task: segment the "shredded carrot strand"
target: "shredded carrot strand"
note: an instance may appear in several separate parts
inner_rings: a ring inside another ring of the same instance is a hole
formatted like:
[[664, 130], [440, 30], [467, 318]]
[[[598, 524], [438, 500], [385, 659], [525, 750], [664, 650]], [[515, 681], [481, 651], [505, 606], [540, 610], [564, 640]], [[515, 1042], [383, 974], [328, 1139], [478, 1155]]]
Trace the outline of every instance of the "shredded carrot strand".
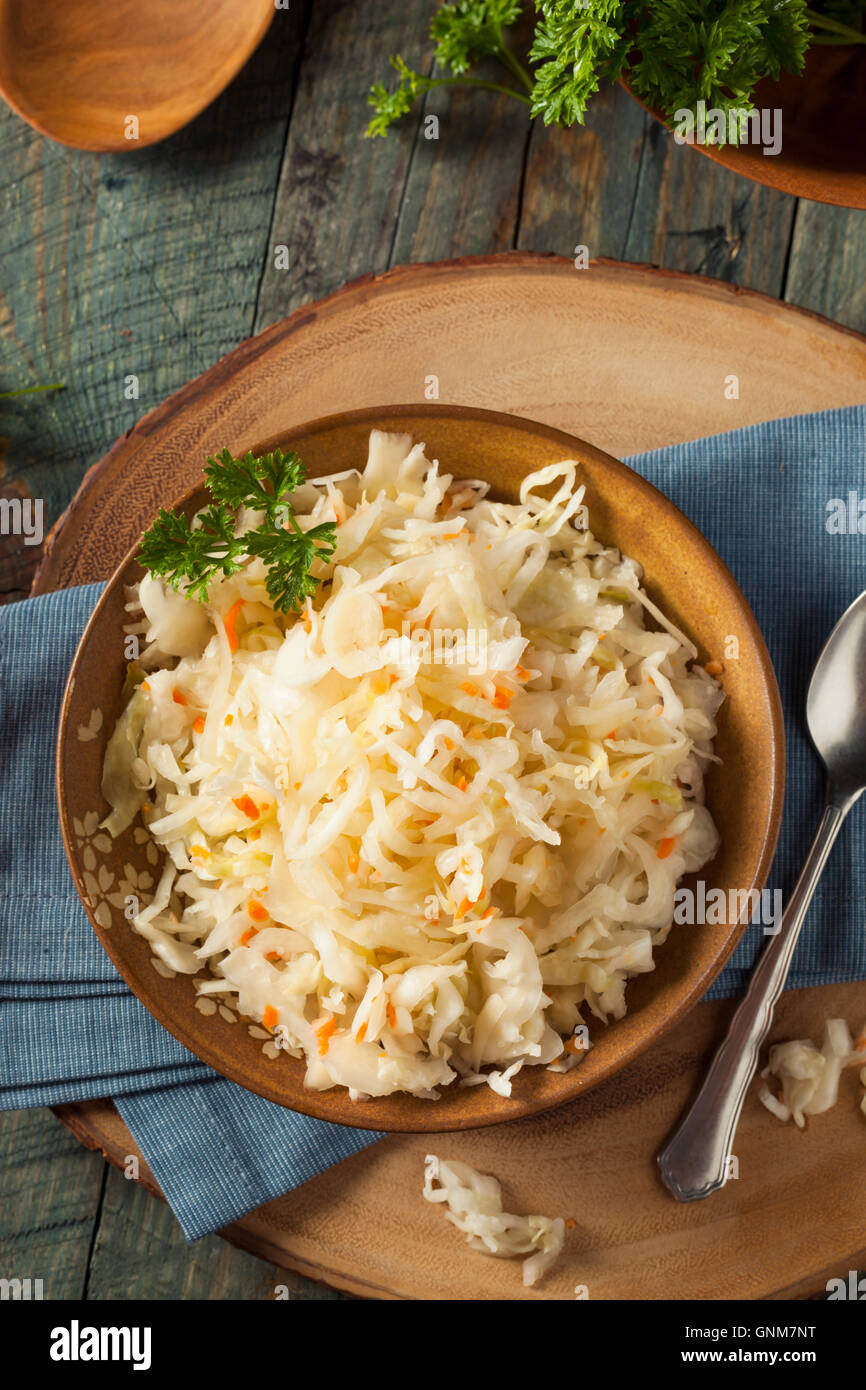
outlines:
[[660, 859], [665, 859], [671, 854], [676, 844], [677, 837], [666, 837], [660, 841], [657, 851], [657, 857]]
[[366, 1035], [368, 1025], [366, 1020], [360, 1026], [355, 1035], [355, 1042], [359, 1044], [363, 1041]]
[[269, 915], [267, 911], [262, 904], [255, 899], [251, 899], [247, 905], [247, 911], [249, 916], [255, 921], [264, 921], [268, 919]]
[[479, 692], [477, 686], [472, 683], [467, 681], [462, 683], [460, 687], [463, 692], [470, 696], [477, 696]]
[[336, 1016], [330, 1016], [314, 1029], [318, 1045], [318, 1053], [321, 1057], [326, 1054], [328, 1050], [331, 1037], [336, 1029]]
[[194, 731], [198, 734], [203, 734], [205, 727], [205, 721], [204, 717], [200, 716], [195, 719], [193, 726]]
[[392, 1030], [396, 1028], [397, 1022], [396, 1011], [392, 1002], [389, 999], [386, 1004], [386, 1011], [389, 1025]]
[[226, 635], [230, 649], [233, 653], [238, 649], [239, 640], [236, 631], [235, 624], [238, 616], [242, 610], [245, 602], [239, 598], [230, 608], [227, 613], [224, 620], [224, 624]]
[[172, 692], [172, 696], [173, 702], [181, 706], [185, 706], [187, 704], [187, 700], [182, 691], [175, 687]]
[[239, 944], [243, 946], [248, 946], [250, 941], [258, 934], [258, 928], [251, 926], [244, 931], [245, 932], [241, 935]]
[[245, 815], [252, 820], [258, 819], [260, 814], [260, 809], [248, 794], [237, 798], [232, 798], [233, 804]]
[[276, 1025], [278, 1018], [278, 1011], [271, 1004], [265, 1006], [263, 1017], [263, 1024], [267, 1029], [271, 1029]]
[[356, 853], [350, 853], [347, 857], [347, 865], [350, 873], [355, 874], [358, 872], [360, 864], [360, 856]]

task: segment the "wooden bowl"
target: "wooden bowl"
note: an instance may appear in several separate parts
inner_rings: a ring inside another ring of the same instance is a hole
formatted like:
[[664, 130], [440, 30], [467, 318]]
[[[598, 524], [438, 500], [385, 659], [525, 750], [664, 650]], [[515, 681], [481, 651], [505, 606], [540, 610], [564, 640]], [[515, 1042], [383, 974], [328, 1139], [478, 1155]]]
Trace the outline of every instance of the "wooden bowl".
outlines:
[[[122, 709], [124, 588], [142, 576], [132, 551], [116, 570], [87, 625], [74, 659], [61, 710], [57, 752], [58, 803], [65, 847], [78, 892], [98, 937], [125, 980], [153, 1015], [190, 1050], [222, 1074], [274, 1102], [320, 1118], [357, 1127], [395, 1131], [435, 1131], [471, 1128], [519, 1118], [568, 1102], [618, 1071], [660, 1037], [705, 991], [745, 930], [741, 925], [678, 927], [657, 953], [657, 967], [628, 985], [629, 1012], [623, 1020], [591, 1028], [594, 1045], [580, 1066], [563, 1076], [530, 1066], [516, 1077], [511, 1098], [498, 1097], [488, 1087], [446, 1087], [436, 1103], [402, 1095], [353, 1103], [345, 1090], [307, 1091], [303, 1085], [304, 1064], [281, 1054], [272, 1060], [262, 1053], [265, 1031], [229, 1011], [201, 1014], [190, 977], [173, 976], [128, 925], [123, 912], [126, 895], [146, 896], [159, 872], [157, 850], [139, 823], [113, 842], [97, 828], [107, 809], [100, 790], [104, 746]], [[413, 434], [449, 473], [488, 479], [499, 498], [515, 499], [523, 475], [567, 456], [581, 460], [592, 531], [643, 564], [647, 591], [694, 640], [704, 661], [720, 656], [730, 634], [739, 638], [739, 660], [725, 663], [726, 700], [721, 712], [716, 749], [722, 760], [707, 779], [708, 802], [723, 839], [717, 858], [700, 872], [708, 888], [743, 889], [762, 886], [774, 852], [781, 814], [784, 777], [784, 732], [774, 672], [754, 616], [730, 573], [702, 535], [662, 494], [623, 464], [583, 441], [549, 427], [500, 413], [433, 404], [364, 409], [305, 424], [253, 447], [256, 454], [280, 444], [298, 451], [313, 476], [362, 464], [372, 426]], [[191, 510], [205, 499], [201, 488], [180, 504]]]
[[[276, 9], [270, 0], [159, 0], [0, 0], [0, 93], [17, 113], [42, 133], [66, 145], [93, 151], [128, 151], [160, 141], [190, 121], [219, 95], [248, 59], [269, 27]], [[131, 139], [128, 117], [137, 118], [138, 136]]]
[[[756, 146], [691, 146], [716, 162], [759, 183], [794, 196], [852, 208], [866, 209], [866, 140], [863, 133], [866, 122], [866, 46], [814, 46], [808, 51], [803, 75], [783, 73], [778, 81], [764, 80], [756, 88], [753, 100], [756, 107], [782, 110], [782, 146], [777, 156], [765, 156]], [[647, 106], [631, 90], [630, 94], [662, 124], [670, 128], [664, 113]]]

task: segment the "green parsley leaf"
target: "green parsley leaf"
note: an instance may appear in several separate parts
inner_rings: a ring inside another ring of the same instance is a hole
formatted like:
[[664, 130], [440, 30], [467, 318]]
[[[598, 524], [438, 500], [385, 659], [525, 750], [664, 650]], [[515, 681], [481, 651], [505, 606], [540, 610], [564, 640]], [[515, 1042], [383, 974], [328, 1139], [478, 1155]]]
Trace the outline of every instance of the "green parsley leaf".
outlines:
[[514, 24], [521, 14], [521, 0], [456, 0], [456, 3], [444, 3], [432, 18], [429, 35], [436, 41], [436, 60], [449, 68], [455, 76], [462, 75], [481, 59], [488, 56], [500, 57], [504, 46], [503, 28]]
[[[208, 597], [210, 585], [219, 577], [227, 577], [241, 569], [250, 557], [261, 557], [267, 568], [265, 584], [276, 609], [287, 612], [314, 594], [320, 580], [310, 573], [315, 561], [327, 562], [337, 548], [335, 523], [322, 523], [304, 532], [287, 497], [305, 481], [306, 472], [298, 455], [277, 450], [263, 456], [237, 459], [226, 448], [215, 458], [208, 458], [205, 473], [206, 484], [215, 502], [202, 510], [191, 524], [185, 516], [164, 508], [151, 528], [143, 535], [138, 560], [150, 573], [161, 576], [170, 586], [204, 602]], [[260, 524], [238, 536], [235, 529], [242, 506], [263, 514]]]
[[409, 112], [420, 94], [430, 88], [430, 80], [423, 75], [410, 69], [400, 55], [392, 55], [389, 61], [399, 75], [399, 85], [390, 92], [382, 82], [372, 85], [368, 98], [368, 104], [374, 107], [376, 113], [369, 123], [366, 133], [368, 137], [385, 136], [390, 126]]
[[219, 501], [234, 507], [244, 505], [272, 516], [280, 506], [285, 494], [292, 492], [305, 480], [306, 474], [302, 463], [296, 453], [284, 455], [280, 449], [256, 459], [249, 451], [242, 460], [233, 457], [227, 448], [216, 458], [208, 458], [205, 474], [209, 491]]
[[[438, 87], [459, 85], [477, 87], [510, 95], [528, 103], [532, 84], [530, 75], [508, 46], [503, 30], [519, 19], [522, 9], [521, 0], [453, 0], [441, 5], [432, 18], [429, 33], [435, 44], [435, 61], [450, 74], [443, 77], [432, 77], [412, 69], [399, 54], [389, 58], [399, 77], [397, 88], [390, 90], [380, 81], [370, 88], [368, 103], [376, 111], [365, 132], [369, 137], [384, 136], [393, 123], [408, 114], [420, 97]], [[496, 59], [519, 84], [519, 88], [467, 75], [476, 63], [488, 57]]]
[[630, 23], [644, 6], [621, 3], [617, 0], [594, 0], [591, 7], [584, 8], [572, 0], [536, 0], [539, 17], [529, 57], [536, 66], [531, 115], [542, 115], [545, 124], [571, 125], [583, 121], [588, 100], [598, 90], [601, 80], [615, 81], [622, 72], [633, 44]]
[[224, 507], [210, 506], [200, 513], [193, 528], [186, 517], [171, 510], [161, 510], [156, 522], [143, 536], [138, 561], [149, 571], [164, 578], [169, 585], [176, 589], [184, 588], [189, 594], [202, 600], [206, 599], [209, 585], [219, 576], [228, 576], [241, 567], [242, 545], [234, 538], [232, 516]]
[[304, 532], [299, 528], [295, 530], [253, 531], [245, 537], [251, 555], [260, 557], [269, 568], [266, 578], [266, 587], [275, 607], [280, 610], [287, 611], [301, 604], [305, 598], [313, 596], [320, 581], [309, 573], [316, 559], [327, 563], [336, 548], [335, 528], [332, 523], [323, 523]]

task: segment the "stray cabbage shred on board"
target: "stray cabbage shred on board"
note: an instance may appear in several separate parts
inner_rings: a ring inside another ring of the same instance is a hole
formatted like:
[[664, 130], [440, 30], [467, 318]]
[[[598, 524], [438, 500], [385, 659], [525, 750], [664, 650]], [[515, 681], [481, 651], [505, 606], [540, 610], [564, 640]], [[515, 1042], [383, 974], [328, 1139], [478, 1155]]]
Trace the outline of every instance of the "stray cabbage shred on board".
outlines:
[[475, 1250], [491, 1256], [504, 1258], [526, 1255], [521, 1265], [524, 1286], [533, 1286], [560, 1255], [564, 1244], [565, 1224], [563, 1219], [536, 1215], [520, 1216], [503, 1211], [501, 1186], [493, 1176], [482, 1174], [463, 1162], [443, 1160], [434, 1155], [428, 1155], [425, 1160], [423, 1196], [431, 1203], [447, 1204], [446, 1218], [467, 1235], [467, 1243]]
[[[779, 1119], [786, 1122], [792, 1118], [797, 1126], [803, 1128], [806, 1116], [824, 1113], [837, 1103], [841, 1073], [849, 1065], [862, 1065], [866, 1059], [866, 1024], [854, 1042], [847, 1024], [843, 1019], [827, 1019], [824, 1040], [821, 1050], [809, 1039], [790, 1040], [770, 1047], [768, 1064], [761, 1073], [760, 1100]], [[774, 1095], [767, 1083], [767, 1077], [775, 1077], [780, 1084], [781, 1097]], [[866, 1067], [861, 1072], [860, 1080], [866, 1087]], [[866, 1116], [866, 1095], [860, 1106]]]
[[525, 1065], [565, 1070], [582, 1060], [584, 1022], [622, 1017], [628, 978], [653, 969], [653, 952], [670, 931], [677, 881], [713, 858], [719, 839], [702, 795], [722, 690], [694, 660], [697, 650], [645, 594], [639, 564], [597, 541], [588, 528], [576, 461], [566, 460], [524, 478], [517, 503], [491, 501], [485, 484], [444, 474], [408, 436], [371, 432], [367, 467], [304, 483], [293, 497], [300, 527], [337, 522], [337, 554], [313, 570], [322, 582], [300, 612], [277, 612], [268, 597], [262, 559], [212, 583], [207, 603], [198, 603], [148, 575], [128, 595], [129, 626], [144, 648], [130, 675], [135, 687], [108, 745], [103, 782], [111, 834], [120, 835], [139, 814], [167, 858], [154, 894], [132, 923], [167, 968], [197, 976], [197, 990], [265, 1025], [280, 1049], [304, 1061], [310, 1088], [347, 1087], [355, 1098], [403, 1091], [434, 1099], [441, 1085], [485, 1083], [504, 1096]]

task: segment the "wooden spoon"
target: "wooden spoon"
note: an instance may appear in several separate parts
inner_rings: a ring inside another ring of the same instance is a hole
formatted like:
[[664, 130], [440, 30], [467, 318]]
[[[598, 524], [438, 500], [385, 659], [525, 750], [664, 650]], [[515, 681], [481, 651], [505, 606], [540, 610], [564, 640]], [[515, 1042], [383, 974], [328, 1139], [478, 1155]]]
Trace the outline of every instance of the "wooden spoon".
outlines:
[[132, 150], [159, 141], [189, 122], [223, 90], [254, 51], [276, 13], [273, 0], [159, 0], [0, 0], [0, 92], [12, 108], [38, 130], [63, 144], [94, 151]]

